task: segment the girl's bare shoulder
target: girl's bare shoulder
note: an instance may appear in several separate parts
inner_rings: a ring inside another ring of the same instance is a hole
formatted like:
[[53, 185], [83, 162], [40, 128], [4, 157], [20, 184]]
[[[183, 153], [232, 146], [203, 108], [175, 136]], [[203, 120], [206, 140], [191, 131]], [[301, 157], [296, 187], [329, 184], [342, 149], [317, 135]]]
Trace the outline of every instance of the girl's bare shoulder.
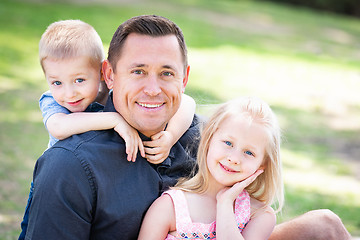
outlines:
[[275, 216], [275, 213], [272, 207], [268, 205], [267, 205], [260, 201], [256, 199], [251, 197], [250, 199], [251, 211], [251, 216], [252, 214], [254, 218], [255, 217], [262, 214], [267, 213]]

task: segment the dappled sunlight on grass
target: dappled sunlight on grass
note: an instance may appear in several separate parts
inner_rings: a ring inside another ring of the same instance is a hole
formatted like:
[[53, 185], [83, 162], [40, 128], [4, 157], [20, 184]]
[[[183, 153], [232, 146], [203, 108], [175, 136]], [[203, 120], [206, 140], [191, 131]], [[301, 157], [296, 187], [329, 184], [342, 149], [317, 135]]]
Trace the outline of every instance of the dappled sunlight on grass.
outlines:
[[[355, 236], [359, 236], [360, 234], [359, 228], [360, 224], [360, 220], [358, 217], [360, 214], [360, 208], [357, 194], [351, 193], [347, 193], [343, 194], [340, 190], [338, 193], [330, 194], [311, 189], [309, 186], [295, 186], [286, 184], [285, 188], [286, 200], [284, 208], [282, 212], [278, 217], [278, 222], [282, 222], [293, 218], [306, 211], [318, 209], [329, 209], [339, 215], [348, 230]], [[303, 178], [297, 180], [301, 181]]]
[[[339, 164], [336, 164], [336, 160], [325, 159], [325, 164], [317, 164], [305, 153], [307, 152], [301, 154], [292, 152], [282, 148], [282, 156], [284, 167], [284, 179], [287, 184], [296, 187], [305, 187], [311, 190], [314, 190], [320, 193], [335, 194], [352, 194], [360, 199], [360, 191], [355, 191], [360, 189], [360, 180], [353, 178], [351, 175], [337, 174], [345, 172], [339, 168]], [[356, 204], [360, 206], [360, 200]]]
[[279, 118], [284, 135], [282, 149], [286, 190], [286, 204], [282, 220], [288, 219], [311, 209], [328, 208], [340, 215], [349, 231], [360, 236], [360, 173], [359, 165], [360, 127], [360, 49], [358, 45], [360, 38], [360, 23], [358, 19], [322, 14], [312, 11], [265, 3], [259, 4], [254, 1], [168, 0], [140, 1], [138, 5], [118, 3], [109, 5], [104, 4], [45, 2], [40, 1], [24, 2], [5, 0], [0, 2], [0, 20], [4, 23], [0, 32], [0, 157], [0, 235], [12, 240], [18, 234], [20, 222], [29, 190], [32, 172], [36, 159], [46, 149], [48, 138], [38, 105], [39, 96], [48, 88], [38, 60], [38, 42], [44, 30], [51, 22], [63, 19], [80, 19], [93, 25], [103, 40], [105, 52], [117, 25], [131, 16], [147, 13], [163, 15], [175, 21], [183, 30], [188, 45], [189, 61], [191, 66], [189, 82], [185, 92], [196, 99], [198, 113], [208, 117], [217, 104], [239, 96], [254, 95], [262, 98], [270, 104]]
[[190, 86], [215, 92], [219, 95], [228, 98], [244, 95], [254, 95], [259, 96], [274, 104], [280, 104], [285, 106], [309, 110], [319, 110], [327, 113], [340, 114], [347, 113], [349, 106], [360, 104], [360, 96], [357, 91], [360, 89], [360, 75], [357, 69], [352, 69], [342, 65], [307, 62], [298, 58], [283, 57], [275, 55], [258, 55], [251, 52], [242, 50], [239, 48], [227, 46], [223, 47], [208, 49], [195, 49], [191, 48], [189, 51], [189, 62], [191, 66], [191, 71], [189, 85]]

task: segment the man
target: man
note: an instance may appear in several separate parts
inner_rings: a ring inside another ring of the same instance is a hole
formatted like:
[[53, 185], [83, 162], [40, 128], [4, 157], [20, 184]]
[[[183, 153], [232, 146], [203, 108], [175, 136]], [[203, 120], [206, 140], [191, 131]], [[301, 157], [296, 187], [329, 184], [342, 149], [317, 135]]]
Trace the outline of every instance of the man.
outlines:
[[[154, 165], [139, 156], [135, 163], [126, 162], [125, 143], [114, 130], [94, 131], [75, 136], [59, 142], [46, 152], [38, 159], [34, 172], [35, 189], [30, 212], [29, 225], [26, 239], [136, 239], [142, 218], [146, 210], [155, 198], [165, 189], [175, 183], [177, 178], [188, 174], [192, 168], [195, 149], [190, 149], [189, 146], [197, 146], [197, 139], [199, 135], [198, 122], [196, 115], [190, 128], [172, 148], [168, 158], [162, 164]], [[117, 29], [110, 44], [108, 58], [103, 65], [103, 71], [106, 83], [113, 91], [105, 107], [105, 111], [118, 111], [130, 125], [137, 129], [144, 140], [156, 133], [165, 129], [168, 121], [178, 109], [183, 91], [188, 81], [189, 69], [187, 62], [187, 50], [181, 30], [172, 22], [165, 18], [156, 16], [139, 16], [128, 20]], [[300, 231], [305, 232], [310, 228], [309, 221], [328, 219], [330, 220], [310, 233], [310, 238], [317, 236], [328, 239], [327, 229], [333, 228], [335, 232], [346, 232], [342, 224], [338, 224], [336, 216], [326, 211], [319, 211], [308, 217], [304, 215], [295, 221], [286, 223], [276, 228], [274, 239], [296, 239]], [[335, 239], [346, 239], [341, 235], [337, 235]]]
[[[169, 156], [162, 164], [153, 165], [139, 155], [134, 163], [128, 162], [126, 158], [124, 140], [114, 131], [94, 131], [74, 136], [56, 144], [39, 158], [34, 171], [34, 181], [35, 189], [29, 217], [29, 225], [25, 239], [136, 239], [144, 212], [165, 188], [174, 184], [179, 177], [189, 174], [193, 166], [196, 149], [190, 149], [199, 134], [198, 121], [195, 116], [193, 123], [189, 129], [171, 150]], [[182, 94], [188, 80], [189, 71], [186, 48], [181, 30], [169, 20], [159, 17], [148, 16], [131, 19], [119, 27], [110, 43], [108, 59], [103, 65], [103, 71], [108, 87], [114, 90], [105, 107], [105, 111], [118, 111], [130, 125], [139, 131], [143, 140], [149, 140], [151, 136], [165, 129], [168, 121], [175, 113], [179, 107]]]

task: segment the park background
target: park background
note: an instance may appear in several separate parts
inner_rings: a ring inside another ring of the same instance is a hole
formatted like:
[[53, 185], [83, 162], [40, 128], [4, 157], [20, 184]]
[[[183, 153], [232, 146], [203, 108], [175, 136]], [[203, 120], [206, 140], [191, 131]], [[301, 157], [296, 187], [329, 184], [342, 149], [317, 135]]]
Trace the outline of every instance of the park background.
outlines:
[[279, 223], [313, 209], [325, 208], [330, 209], [340, 216], [352, 236], [360, 236], [360, 40], [360, 18], [280, 3], [244, 0], [157, 0], [153, 1], [139, 0], [76, 0], [67, 2], [38, 0], [27, 1], [1, 0], [0, 5], [0, 239], [16, 239], [20, 231], [20, 224], [28, 196], [33, 168], [37, 159], [47, 147], [48, 136], [43, 124], [38, 102], [41, 93], [48, 89], [38, 59], [38, 42], [43, 32], [49, 24], [55, 21], [69, 19], [80, 19], [95, 27], [102, 39], [106, 51], [113, 33], [119, 24], [132, 16], [146, 14], [156, 14], [170, 18], [182, 28], [187, 42], [191, 68], [189, 83], [185, 91], [197, 101], [199, 114], [208, 115], [216, 104], [238, 96], [251, 95], [261, 97], [269, 103], [279, 117], [283, 132], [282, 154], [286, 195], [286, 203], [282, 214], [277, 217]]

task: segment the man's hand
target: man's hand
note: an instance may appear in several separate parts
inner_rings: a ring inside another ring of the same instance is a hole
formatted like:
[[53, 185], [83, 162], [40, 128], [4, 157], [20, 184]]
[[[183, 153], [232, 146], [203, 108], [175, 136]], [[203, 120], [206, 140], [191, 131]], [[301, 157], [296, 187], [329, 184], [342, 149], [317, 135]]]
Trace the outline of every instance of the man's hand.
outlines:
[[159, 164], [163, 162], [168, 156], [171, 148], [173, 145], [173, 137], [171, 133], [167, 131], [162, 131], [152, 136], [151, 137], [152, 141], [144, 141], [143, 144], [145, 147], [145, 156], [150, 163], [155, 164]]

